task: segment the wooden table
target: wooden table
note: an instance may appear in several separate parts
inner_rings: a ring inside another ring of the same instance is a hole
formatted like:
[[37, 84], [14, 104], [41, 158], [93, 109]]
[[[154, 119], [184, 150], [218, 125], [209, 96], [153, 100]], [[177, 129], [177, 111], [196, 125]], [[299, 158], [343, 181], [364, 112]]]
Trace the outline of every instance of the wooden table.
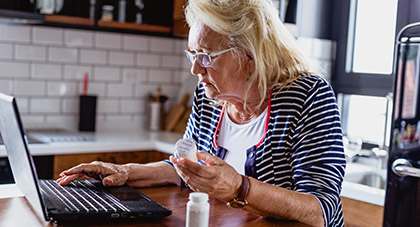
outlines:
[[[185, 226], [186, 206], [190, 190], [185, 188], [181, 188], [177, 186], [160, 187], [140, 188], [139, 190], [146, 195], [172, 210], [173, 214], [167, 217], [155, 219], [149, 219], [135, 222], [117, 223], [110, 223], [102, 225], [88, 225], [91, 226], [175, 226]], [[307, 226], [299, 223], [264, 218], [260, 216], [241, 209], [229, 208], [224, 202], [210, 198], [210, 226], [220, 227], [225, 226], [250, 226], [254, 227], [263, 226]], [[43, 220], [38, 217], [31, 208], [27, 200], [23, 197], [8, 198], [0, 199], [0, 226], [27, 227], [50, 227], [55, 226], [51, 223]], [[79, 224], [75, 226], [83, 226]]]

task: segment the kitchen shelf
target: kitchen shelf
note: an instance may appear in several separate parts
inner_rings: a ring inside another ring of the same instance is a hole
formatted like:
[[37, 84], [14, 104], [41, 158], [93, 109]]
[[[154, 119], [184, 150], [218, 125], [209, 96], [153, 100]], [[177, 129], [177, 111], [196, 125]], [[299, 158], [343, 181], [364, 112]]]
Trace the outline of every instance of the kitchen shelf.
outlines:
[[57, 15], [45, 15], [44, 23], [38, 23], [39, 25], [54, 26], [92, 30], [105, 31], [123, 33], [139, 34], [143, 34], [168, 37], [169, 36], [173, 36], [171, 27], [155, 25], [143, 24], [129, 23], [127, 22], [123, 23], [115, 21], [107, 21], [99, 20], [95, 23], [94, 19], [78, 17], [71, 16]]
[[119, 29], [135, 30], [151, 32], [155, 32], [170, 33], [171, 31], [171, 27], [160, 26], [156, 25], [141, 24], [131, 23], [122, 23], [114, 21], [107, 21], [99, 20], [98, 23], [98, 27], [116, 28]]
[[56, 15], [45, 15], [45, 22], [48, 23], [56, 23], [73, 25], [92, 26], [96, 25], [95, 24], [95, 21], [92, 19], [88, 18], [76, 17], [72, 16]]

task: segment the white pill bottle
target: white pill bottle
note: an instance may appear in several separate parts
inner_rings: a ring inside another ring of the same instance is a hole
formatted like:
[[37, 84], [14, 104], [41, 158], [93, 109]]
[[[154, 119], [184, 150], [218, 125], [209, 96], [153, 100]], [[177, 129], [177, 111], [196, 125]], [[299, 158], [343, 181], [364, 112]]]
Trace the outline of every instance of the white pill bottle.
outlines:
[[189, 201], [187, 204], [186, 225], [186, 227], [208, 227], [209, 223], [209, 219], [210, 205], [208, 202], [208, 194], [200, 192], [193, 192], [189, 194]]

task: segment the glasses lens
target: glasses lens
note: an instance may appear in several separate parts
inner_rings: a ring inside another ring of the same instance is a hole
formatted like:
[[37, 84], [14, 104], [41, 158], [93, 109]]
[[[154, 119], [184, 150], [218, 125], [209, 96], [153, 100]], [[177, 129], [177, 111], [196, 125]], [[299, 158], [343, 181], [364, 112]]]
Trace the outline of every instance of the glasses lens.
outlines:
[[187, 59], [188, 59], [191, 64], [195, 63], [194, 62], [194, 56], [191, 52], [187, 51], [185, 51]]
[[211, 64], [211, 60], [209, 56], [207, 56], [209, 55], [205, 53], [201, 53], [196, 55], [198, 63], [203, 67], [209, 67]]

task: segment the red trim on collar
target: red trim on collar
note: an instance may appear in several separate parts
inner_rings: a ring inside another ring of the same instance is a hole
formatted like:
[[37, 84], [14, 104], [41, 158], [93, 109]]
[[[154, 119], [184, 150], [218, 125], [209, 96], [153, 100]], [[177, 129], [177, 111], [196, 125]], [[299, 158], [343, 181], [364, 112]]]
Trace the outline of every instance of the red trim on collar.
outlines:
[[262, 139], [260, 141], [257, 145], [254, 146], [258, 147], [264, 140], [268, 129], [268, 125], [270, 116], [271, 108], [271, 103], [272, 91], [271, 89], [270, 93], [267, 110], [267, 114], [266, 118], [265, 127]]
[[[254, 145], [257, 147], [264, 141], [266, 133], [267, 133], [269, 120], [270, 116], [271, 108], [271, 101], [272, 91], [271, 89], [269, 97], [267, 113], [265, 125], [263, 136], [258, 144]], [[219, 120], [217, 125], [216, 130], [214, 134], [213, 141], [214, 144], [216, 149], [218, 149], [218, 146], [216, 138], [219, 130], [224, 113], [226, 104], [224, 104], [221, 111]]]
[[221, 124], [222, 119], [224, 114], [226, 104], [224, 104], [221, 111], [219, 120], [214, 134], [213, 141], [214, 144], [216, 149], [218, 149], [218, 147], [217, 140], [216, 140], [219, 128]]

